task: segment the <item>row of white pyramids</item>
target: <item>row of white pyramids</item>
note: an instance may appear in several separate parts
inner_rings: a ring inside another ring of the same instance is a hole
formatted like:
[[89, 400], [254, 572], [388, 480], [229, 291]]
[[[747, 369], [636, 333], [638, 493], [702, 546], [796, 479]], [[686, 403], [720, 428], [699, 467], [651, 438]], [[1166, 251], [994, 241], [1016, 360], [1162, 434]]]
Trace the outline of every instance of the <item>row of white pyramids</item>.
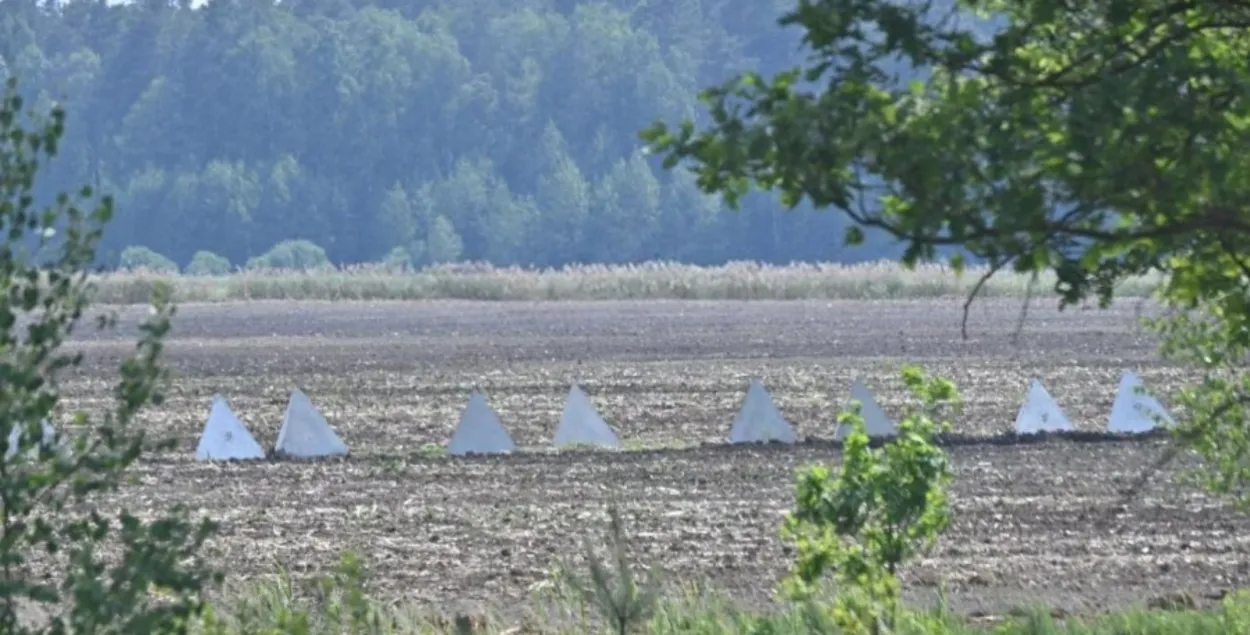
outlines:
[[[275, 455], [302, 458], [328, 457], [348, 454], [348, 449], [303, 391], [296, 389], [292, 393], [274, 449]], [[473, 391], [447, 447], [450, 455], [505, 453], [515, 451], [515, 443], [481, 393]], [[219, 394], [214, 396], [210, 413], [195, 453], [200, 460], [261, 459], [266, 453]], [[794, 427], [783, 417], [760, 380], [751, 380], [747, 393], [729, 432], [729, 443], [797, 442]], [[570, 389], [552, 442], [557, 448], [578, 445], [620, 448], [619, 438], [576, 383]], [[1108, 423], [1109, 433], [1147, 433], [1161, 422], [1171, 425], [1172, 419], [1157, 400], [1145, 393], [1141, 380], [1132, 371], [1123, 373]], [[1014, 424], [1016, 434], [1069, 431], [1074, 428], [1042, 383], [1033, 380]], [[897, 426], [884, 412], [869, 389], [858, 379], [852, 386], [851, 399], [859, 401], [867, 433], [875, 438], [895, 435]], [[834, 438], [839, 438], [847, 432], [840, 427]]]

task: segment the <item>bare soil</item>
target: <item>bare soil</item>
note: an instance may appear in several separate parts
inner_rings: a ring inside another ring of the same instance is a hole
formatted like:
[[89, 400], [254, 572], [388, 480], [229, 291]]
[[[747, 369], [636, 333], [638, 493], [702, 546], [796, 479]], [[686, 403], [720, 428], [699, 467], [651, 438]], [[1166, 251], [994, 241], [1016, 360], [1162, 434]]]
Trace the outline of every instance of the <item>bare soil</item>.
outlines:
[[[792, 503], [795, 470], [813, 462], [837, 460], [828, 438], [854, 378], [863, 377], [889, 413], [899, 413], [906, 396], [897, 375], [900, 362], [916, 362], [956, 382], [968, 404], [955, 432], [990, 436], [1009, 430], [1030, 378], [1042, 380], [1077, 427], [1103, 431], [1121, 370], [1134, 369], [1164, 402], [1186, 375], [1158, 360], [1155, 340], [1134, 325], [1134, 304], [1104, 310], [1054, 310], [1054, 300], [1036, 301], [1016, 342], [1019, 301], [980, 300], [970, 312], [967, 341], [960, 336], [961, 301], [870, 302], [322, 303], [248, 303], [181, 306], [167, 357], [177, 376], [167, 403], [144, 414], [151, 431], [178, 437], [178, 451], [146, 459], [120, 497], [140, 510], [187, 502], [224, 522], [214, 546], [236, 580], [272, 573], [278, 563], [299, 574], [326, 570], [346, 548], [361, 552], [373, 570], [379, 594], [440, 610], [516, 612], [557, 559], [575, 556], [582, 538], [602, 531], [607, 501], [620, 501], [636, 543], [675, 579], [709, 582], [747, 605], [767, 604], [790, 559], [777, 528]], [[1084, 443], [1054, 440], [1031, 445], [976, 444], [953, 447], [955, 524], [936, 549], [904, 572], [909, 596], [929, 602], [941, 583], [955, 609], [992, 615], [1038, 602], [1069, 612], [1095, 612], [1182, 591], [1207, 600], [1249, 580], [1250, 522], [1225, 506], [1176, 483], [1171, 469], [1156, 475], [1136, 498], [1122, 494], [1164, 451], [1160, 441]], [[275, 440], [289, 390], [303, 387], [353, 450], [351, 459], [316, 463], [202, 464], [190, 458], [214, 393], [222, 393], [264, 446]], [[480, 387], [524, 451], [509, 457], [463, 459], [429, 456], [423, 446], [445, 443], [473, 387]], [[733, 448], [721, 444], [751, 376], [761, 376], [782, 411], [811, 442], [795, 447]], [[72, 408], [106, 408], [118, 361], [132, 350], [139, 309], [125, 309], [119, 331], [78, 335], [88, 362], [66, 387]], [[633, 452], [552, 453], [546, 450], [570, 382], [579, 382]]]

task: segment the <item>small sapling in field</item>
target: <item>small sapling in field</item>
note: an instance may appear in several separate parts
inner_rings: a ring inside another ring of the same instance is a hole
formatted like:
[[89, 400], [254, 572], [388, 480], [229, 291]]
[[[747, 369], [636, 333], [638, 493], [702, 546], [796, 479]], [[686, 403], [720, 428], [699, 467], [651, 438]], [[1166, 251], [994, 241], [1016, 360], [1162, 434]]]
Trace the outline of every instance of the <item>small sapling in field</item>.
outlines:
[[897, 437], [878, 448], [871, 448], [858, 402], [852, 410], [839, 414], [838, 424], [848, 426], [839, 468], [819, 464], [800, 471], [796, 488], [796, 507], [783, 524], [783, 536], [796, 544], [795, 565], [784, 587], [793, 598], [811, 599], [817, 587], [829, 576], [837, 589], [832, 618], [846, 632], [875, 632], [894, 623], [898, 614], [900, 593], [898, 569], [910, 558], [933, 544], [950, 523], [947, 489], [951, 479], [947, 457], [935, 438], [950, 428], [947, 418], [960, 401], [952, 381], [926, 376], [918, 367], [908, 366], [901, 371], [905, 385], [920, 402], [898, 425]]

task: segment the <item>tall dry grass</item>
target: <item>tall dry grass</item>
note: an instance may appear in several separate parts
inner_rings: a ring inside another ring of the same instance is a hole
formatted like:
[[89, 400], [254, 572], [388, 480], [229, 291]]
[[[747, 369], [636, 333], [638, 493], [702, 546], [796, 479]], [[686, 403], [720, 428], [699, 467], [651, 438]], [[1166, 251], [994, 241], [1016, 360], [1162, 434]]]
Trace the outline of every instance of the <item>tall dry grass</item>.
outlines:
[[[456, 264], [411, 271], [376, 265], [361, 265], [307, 272], [272, 270], [242, 270], [226, 276], [196, 276], [135, 271], [100, 274], [96, 278], [96, 301], [107, 304], [146, 303], [155, 280], [171, 281], [178, 302], [210, 302], [252, 300], [400, 300], [455, 299], [509, 301], [692, 299], [771, 300], [820, 299], [909, 299], [967, 295], [985, 269], [971, 267], [961, 275], [943, 264], [924, 264], [910, 271], [892, 260], [852, 265], [815, 263], [775, 266], [743, 261], [710, 268], [664, 261], [615, 266], [587, 265], [548, 269], [497, 267], [486, 264]], [[984, 296], [1019, 297], [1025, 295], [1030, 277], [1002, 271], [983, 285]], [[1156, 275], [1126, 281], [1118, 293], [1128, 298], [1148, 295], [1158, 282]], [[1041, 297], [1053, 293], [1054, 275], [1042, 275], [1033, 291]]]

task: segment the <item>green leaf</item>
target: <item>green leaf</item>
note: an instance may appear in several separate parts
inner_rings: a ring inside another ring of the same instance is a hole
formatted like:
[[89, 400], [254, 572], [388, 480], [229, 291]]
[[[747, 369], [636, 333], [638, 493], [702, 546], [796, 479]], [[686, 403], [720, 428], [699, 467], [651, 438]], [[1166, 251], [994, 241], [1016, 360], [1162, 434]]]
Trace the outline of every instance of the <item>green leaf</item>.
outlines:
[[[47, 579], [39, 585], [19, 580], [0, 582], [0, 605], [49, 604], [45, 612], [56, 617], [48, 632], [182, 633], [202, 605], [201, 594], [218, 573], [192, 559], [209, 536], [188, 532], [183, 512], [159, 513], [145, 522], [100, 496], [120, 486], [127, 470], [139, 456], [143, 434], [130, 425], [143, 407], [151, 403], [166, 375], [159, 358], [172, 307], [163, 303], [169, 292], [158, 289], [152, 317], [140, 325], [141, 338], [133, 356], [121, 363], [114, 413], [93, 419], [80, 413], [73, 428], [45, 435], [45, 426], [59, 406], [61, 378], [83, 362], [82, 352], [61, 349], [86, 308], [90, 289], [88, 278], [112, 201], [105, 197], [86, 213], [74, 206], [66, 192], [49, 197], [49, 205], [36, 209], [32, 186], [36, 172], [54, 155], [64, 131], [61, 112], [18, 118], [17, 80], [10, 78], [0, 106], [0, 219], [7, 228], [7, 244], [0, 248], [0, 282], [10, 291], [0, 297], [0, 342], [4, 342], [6, 363], [0, 365], [0, 410], [8, 414], [0, 424], [1, 445], [8, 445], [9, 431], [19, 430], [17, 452], [3, 453], [0, 486], [5, 501], [0, 538], [0, 563], [19, 571], [41, 554], [56, 554], [55, 566], [41, 573]], [[16, 257], [22, 244], [47, 240], [51, 227], [60, 227], [58, 248], [35, 258]], [[0, 611], [0, 632], [19, 632], [14, 611]], [[165, 596], [157, 603], [147, 593], [152, 585], [160, 586]], [[30, 133], [17, 122], [31, 121], [35, 131]]]

